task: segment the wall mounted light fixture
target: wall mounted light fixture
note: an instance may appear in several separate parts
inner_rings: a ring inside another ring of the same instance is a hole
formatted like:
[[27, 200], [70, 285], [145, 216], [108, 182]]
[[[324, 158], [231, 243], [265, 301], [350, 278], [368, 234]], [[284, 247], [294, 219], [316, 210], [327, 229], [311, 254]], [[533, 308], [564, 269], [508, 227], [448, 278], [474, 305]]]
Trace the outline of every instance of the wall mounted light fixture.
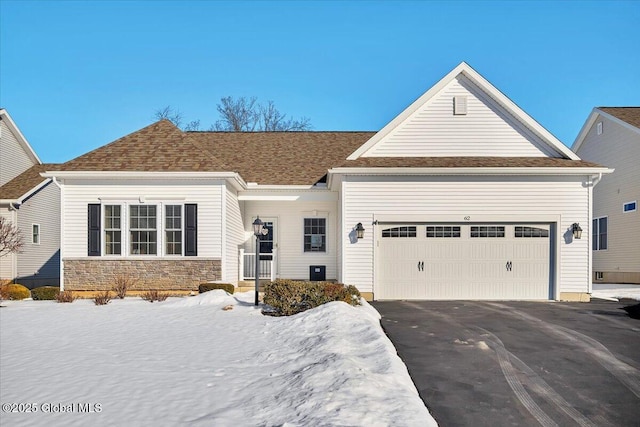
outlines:
[[581, 239], [582, 231], [582, 230], [579, 224], [577, 223], [573, 223], [572, 225], [572, 229], [573, 237], [576, 239]]
[[365, 230], [362, 224], [363, 223], [358, 223], [355, 229], [357, 234], [357, 238], [360, 239], [364, 237], [364, 232]]

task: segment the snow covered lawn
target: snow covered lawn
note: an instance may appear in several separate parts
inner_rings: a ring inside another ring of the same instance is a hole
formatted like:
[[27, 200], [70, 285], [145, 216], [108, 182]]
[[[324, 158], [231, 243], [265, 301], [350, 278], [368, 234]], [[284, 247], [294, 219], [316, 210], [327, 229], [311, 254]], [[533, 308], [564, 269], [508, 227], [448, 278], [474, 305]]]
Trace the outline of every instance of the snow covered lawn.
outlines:
[[115, 300], [106, 306], [95, 306], [91, 300], [78, 300], [69, 305], [48, 301], [4, 301], [0, 313], [0, 425], [118, 426], [129, 425], [283, 426], [428, 426], [436, 424], [419, 397], [403, 363], [379, 325], [379, 315], [368, 303], [358, 308], [336, 302], [290, 317], [275, 318], [264, 316], [252, 306], [253, 293], [229, 295], [222, 291], [212, 291], [195, 297], [175, 298], [151, 304], [138, 298]]
[[592, 297], [604, 299], [612, 299], [616, 300], [624, 298], [633, 299], [640, 301], [640, 285], [618, 284], [613, 284], [593, 283], [592, 290]]

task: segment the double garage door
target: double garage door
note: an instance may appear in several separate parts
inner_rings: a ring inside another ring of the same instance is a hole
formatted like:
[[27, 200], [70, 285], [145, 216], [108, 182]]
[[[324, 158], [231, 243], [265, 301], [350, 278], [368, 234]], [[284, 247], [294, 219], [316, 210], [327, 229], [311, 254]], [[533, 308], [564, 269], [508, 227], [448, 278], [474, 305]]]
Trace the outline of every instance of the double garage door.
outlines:
[[550, 224], [427, 224], [379, 224], [376, 264], [376, 299], [469, 299], [520, 300], [553, 299], [551, 275], [552, 231]]

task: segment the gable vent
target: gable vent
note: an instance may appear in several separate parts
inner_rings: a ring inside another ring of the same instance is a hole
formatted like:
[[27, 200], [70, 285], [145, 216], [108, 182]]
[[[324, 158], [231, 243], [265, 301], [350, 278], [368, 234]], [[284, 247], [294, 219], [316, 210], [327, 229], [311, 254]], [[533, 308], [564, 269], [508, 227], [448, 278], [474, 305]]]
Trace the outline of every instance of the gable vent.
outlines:
[[467, 113], [467, 97], [465, 96], [454, 96], [453, 101], [454, 99], [453, 106], [453, 114], [456, 115], [466, 115]]

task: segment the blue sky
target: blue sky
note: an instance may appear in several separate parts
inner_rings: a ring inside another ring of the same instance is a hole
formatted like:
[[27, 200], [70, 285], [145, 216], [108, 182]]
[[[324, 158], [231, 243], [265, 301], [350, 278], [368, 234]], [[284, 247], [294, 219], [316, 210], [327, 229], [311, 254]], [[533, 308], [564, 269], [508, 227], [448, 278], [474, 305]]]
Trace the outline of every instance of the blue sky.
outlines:
[[548, 2], [346, 2], [80, 1], [24, 1], [0, 0], [0, 101], [44, 162], [63, 162], [152, 123], [154, 111], [169, 104], [181, 111], [186, 121], [200, 119], [205, 129], [217, 119], [216, 105], [223, 96], [256, 96], [261, 101], [273, 100], [283, 113], [309, 117], [315, 130], [378, 130], [463, 60], [469, 64], [569, 147], [594, 106], [640, 106], [640, 30], [640, 2]]

